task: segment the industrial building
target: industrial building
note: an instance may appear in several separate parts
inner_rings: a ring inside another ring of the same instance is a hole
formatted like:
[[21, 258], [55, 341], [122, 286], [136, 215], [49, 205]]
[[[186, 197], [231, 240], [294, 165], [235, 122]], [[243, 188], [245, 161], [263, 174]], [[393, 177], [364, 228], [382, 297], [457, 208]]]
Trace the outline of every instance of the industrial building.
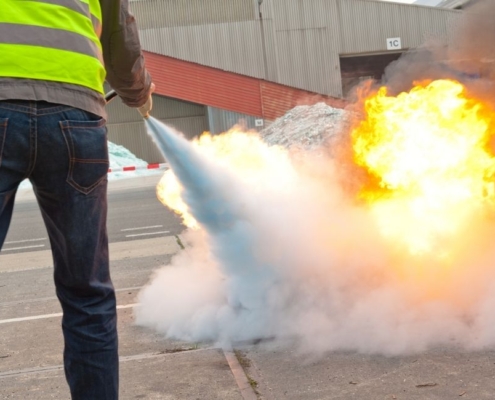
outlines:
[[[431, 38], [449, 38], [462, 10], [370, 0], [136, 0], [131, 2], [131, 9], [137, 20], [148, 67], [156, 85], [153, 116], [175, 127], [190, 138], [206, 131], [217, 133], [224, 132], [241, 120], [249, 128], [260, 129], [302, 101], [322, 100], [335, 107], [343, 107], [346, 93], [364, 78], [380, 79], [386, 66], [398, 58], [405, 51], [416, 48]], [[116, 101], [109, 105], [109, 140], [125, 146], [139, 157], [149, 162], [163, 162], [162, 157], [146, 135], [144, 125], [138, 115]]]

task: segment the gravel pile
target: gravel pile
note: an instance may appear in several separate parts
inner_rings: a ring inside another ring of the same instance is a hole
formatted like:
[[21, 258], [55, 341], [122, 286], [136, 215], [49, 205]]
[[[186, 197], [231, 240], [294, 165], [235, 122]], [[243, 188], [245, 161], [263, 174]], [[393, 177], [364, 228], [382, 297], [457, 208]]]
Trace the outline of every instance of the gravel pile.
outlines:
[[342, 109], [338, 109], [321, 102], [314, 105], [308, 106], [304, 105], [295, 107], [289, 111], [283, 116], [277, 119], [270, 125], [260, 132], [262, 138], [270, 145], [278, 145], [286, 147], [298, 146], [307, 149], [315, 149], [334, 135], [341, 131], [348, 120], [348, 112]]

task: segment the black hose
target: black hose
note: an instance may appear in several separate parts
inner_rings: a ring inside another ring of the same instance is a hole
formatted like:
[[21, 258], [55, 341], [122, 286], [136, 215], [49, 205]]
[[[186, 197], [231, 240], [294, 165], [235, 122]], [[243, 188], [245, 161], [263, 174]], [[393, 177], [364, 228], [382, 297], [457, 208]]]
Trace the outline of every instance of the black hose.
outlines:
[[117, 95], [116, 91], [114, 90], [112, 90], [105, 94], [105, 99], [107, 104], [114, 99]]

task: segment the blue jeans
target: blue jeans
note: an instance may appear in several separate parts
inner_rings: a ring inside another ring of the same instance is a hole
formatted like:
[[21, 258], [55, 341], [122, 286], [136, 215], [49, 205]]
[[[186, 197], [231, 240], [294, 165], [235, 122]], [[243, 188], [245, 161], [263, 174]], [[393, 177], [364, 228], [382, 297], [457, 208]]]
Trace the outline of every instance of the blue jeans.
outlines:
[[115, 294], [109, 271], [108, 243], [106, 226], [108, 153], [105, 121], [99, 117], [81, 110], [55, 104], [19, 100], [15, 101], [0, 101], [0, 249], [4, 242], [11, 219], [16, 192], [21, 181], [27, 178], [31, 181], [49, 237], [53, 256], [56, 293], [63, 310], [62, 327], [64, 338], [64, 363], [66, 378], [71, 391], [72, 399], [85, 400], [113, 400], [118, 398], [118, 350], [116, 304]]

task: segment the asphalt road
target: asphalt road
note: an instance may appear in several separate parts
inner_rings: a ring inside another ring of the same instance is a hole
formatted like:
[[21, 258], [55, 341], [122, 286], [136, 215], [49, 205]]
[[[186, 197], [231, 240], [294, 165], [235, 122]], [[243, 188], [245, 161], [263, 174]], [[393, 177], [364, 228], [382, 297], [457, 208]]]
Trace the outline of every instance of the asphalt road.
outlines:
[[[109, 186], [109, 210], [110, 266], [117, 297], [120, 364], [120, 398], [124, 400], [142, 399], [191, 400], [245, 400], [230, 368], [232, 355], [208, 344], [184, 342], [166, 337], [154, 330], [135, 325], [133, 309], [139, 304], [138, 292], [152, 278], [157, 270], [165, 268], [181, 249], [175, 236], [183, 230], [179, 219], [156, 200], [155, 189], [159, 176], [154, 176], [112, 182]], [[62, 358], [63, 344], [61, 325], [61, 309], [55, 294], [53, 279], [53, 265], [42, 219], [31, 190], [22, 189], [18, 195], [12, 226], [4, 250], [0, 254], [0, 399], [27, 400], [65, 400], [70, 398], [65, 378]], [[241, 365], [233, 363], [236, 371], [242, 371]], [[241, 373], [245, 387], [249, 387], [246, 377]]]
[[[117, 295], [121, 375], [121, 399], [178, 400], [413, 400], [443, 400], [462, 399], [491, 400], [495, 398], [495, 352], [492, 347], [473, 352], [452, 347], [393, 357], [344, 351], [305, 356], [289, 338], [280, 342], [234, 343], [235, 349], [219, 348], [215, 343], [190, 343], [166, 337], [152, 329], [136, 325], [133, 310], [138, 305], [140, 289], [155, 276], [157, 270], [167, 267], [174, 256], [182, 251], [174, 235], [183, 231], [179, 219], [159, 203], [154, 193], [157, 176], [111, 183], [109, 193], [109, 219], [111, 270]], [[0, 254], [0, 399], [23, 400], [68, 400], [70, 396], [65, 382], [62, 357], [61, 309], [54, 292], [52, 261], [43, 225], [35, 201], [29, 193], [20, 193], [8, 241], [7, 248], [41, 245], [46, 247], [7, 251]]]
[[[109, 243], [160, 237], [165, 236], [175, 236], [185, 228], [181, 225], [180, 218], [170, 211], [157, 199], [154, 185], [150, 184], [126, 188], [117, 187], [114, 191], [111, 183], [109, 189], [108, 199], [109, 203], [108, 222]], [[50, 248], [48, 238], [37, 203], [32, 195], [29, 199], [16, 202], [10, 229], [2, 250], [2, 254], [45, 250]]]

